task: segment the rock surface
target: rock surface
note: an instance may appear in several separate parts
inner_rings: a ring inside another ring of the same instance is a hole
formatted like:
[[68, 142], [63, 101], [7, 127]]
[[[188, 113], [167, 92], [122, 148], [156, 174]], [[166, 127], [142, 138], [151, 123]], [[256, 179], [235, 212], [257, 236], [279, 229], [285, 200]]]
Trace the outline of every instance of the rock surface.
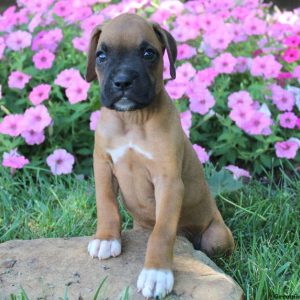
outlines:
[[[138, 274], [142, 270], [148, 235], [146, 231], [132, 231], [124, 232], [122, 238], [122, 253], [119, 257], [102, 261], [89, 257], [87, 251], [88, 237], [82, 237], [66, 239], [59, 238], [53, 239], [42, 239], [26, 241], [18, 240], [6, 242], [0, 245], [0, 299], [9, 299], [10, 293], [19, 294], [22, 287], [30, 299], [64, 299], [64, 295], [68, 295], [68, 299], [93, 299], [101, 282], [106, 278], [101, 288], [97, 299], [106, 300], [113, 300], [126, 299], [135, 300], [144, 299], [136, 290], [136, 282]], [[206, 255], [199, 251], [195, 251], [190, 243], [185, 238], [177, 237], [174, 252], [174, 266], [175, 284], [173, 292], [165, 299], [188, 300], [192, 299], [201, 300], [238, 300], [243, 299], [243, 293], [240, 287], [228, 276], [223, 273]]]

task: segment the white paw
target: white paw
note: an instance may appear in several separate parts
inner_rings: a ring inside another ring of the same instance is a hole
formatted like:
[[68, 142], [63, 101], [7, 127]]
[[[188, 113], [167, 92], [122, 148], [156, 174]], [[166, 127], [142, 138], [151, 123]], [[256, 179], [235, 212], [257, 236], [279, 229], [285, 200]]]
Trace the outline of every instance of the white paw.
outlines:
[[164, 297], [171, 292], [174, 284], [174, 277], [172, 271], [167, 269], [146, 269], [144, 268], [138, 277], [137, 286], [139, 292], [142, 291], [143, 296], [147, 298], [156, 297]]
[[95, 240], [90, 241], [88, 245], [88, 251], [91, 257], [97, 257], [101, 260], [106, 259], [110, 257], [115, 257], [121, 254], [121, 242], [118, 240], [105, 240], [93, 239]]

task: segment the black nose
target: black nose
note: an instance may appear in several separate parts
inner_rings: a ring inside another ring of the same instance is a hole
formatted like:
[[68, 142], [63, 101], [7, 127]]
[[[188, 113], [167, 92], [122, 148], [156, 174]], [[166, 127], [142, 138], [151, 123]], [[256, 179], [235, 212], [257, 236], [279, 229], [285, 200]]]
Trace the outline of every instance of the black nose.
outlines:
[[120, 72], [114, 77], [113, 81], [113, 85], [116, 89], [120, 90], [124, 90], [128, 89], [132, 86], [134, 81], [137, 77], [138, 76], [137, 73], [133, 72]]

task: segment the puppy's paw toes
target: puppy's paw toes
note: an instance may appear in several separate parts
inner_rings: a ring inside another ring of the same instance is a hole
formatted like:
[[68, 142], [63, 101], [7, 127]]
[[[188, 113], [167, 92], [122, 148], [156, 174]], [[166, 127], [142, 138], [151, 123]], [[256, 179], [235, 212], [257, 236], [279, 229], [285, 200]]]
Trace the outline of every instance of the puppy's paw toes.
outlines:
[[115, 257], [121, 254], [121, 242], [118, 240], [102, 240], [97, 239], [90, 241], [88, 245], [88, 253], [93, 257], [97, 257], [101, 260], [110, 258], [111, 257]]
[[171, 292], [174, 284], [174, 277], [172, 271], [168, 269], [146, 269], [144, 268], [140, 274], [138, 278], [137, 285], [138, 291], [141, 291], [144, 297], [148, 298], [155, 297], [162, 298], [166, 296], [167, 294]]

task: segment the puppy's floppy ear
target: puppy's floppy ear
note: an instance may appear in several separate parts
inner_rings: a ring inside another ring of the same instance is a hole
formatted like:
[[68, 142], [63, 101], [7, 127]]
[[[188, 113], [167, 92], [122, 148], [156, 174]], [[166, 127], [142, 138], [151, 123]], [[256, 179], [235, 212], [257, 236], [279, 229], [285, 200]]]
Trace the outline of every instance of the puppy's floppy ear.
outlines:
[[169, 32], [162, 28], [157, 23], [153, 23], [153, 29], [161, 43], [162, 43], [163, 47], [167, 49], [167, 52], [170, 64], [170, 74], [173, 80], [174, 78], [175, 80], [176, 76], [175, 63], [177, 55], [177, 49], [176, 42], [172, 35]]
[[97, 76], [95, 71], [96, 51], [98, 42], [101, 32], [101, 26], [97, 26], [92, 32], [89, 46], [87, 63], [86, 72], [86, 81], [89, 82], [93, 81]]

